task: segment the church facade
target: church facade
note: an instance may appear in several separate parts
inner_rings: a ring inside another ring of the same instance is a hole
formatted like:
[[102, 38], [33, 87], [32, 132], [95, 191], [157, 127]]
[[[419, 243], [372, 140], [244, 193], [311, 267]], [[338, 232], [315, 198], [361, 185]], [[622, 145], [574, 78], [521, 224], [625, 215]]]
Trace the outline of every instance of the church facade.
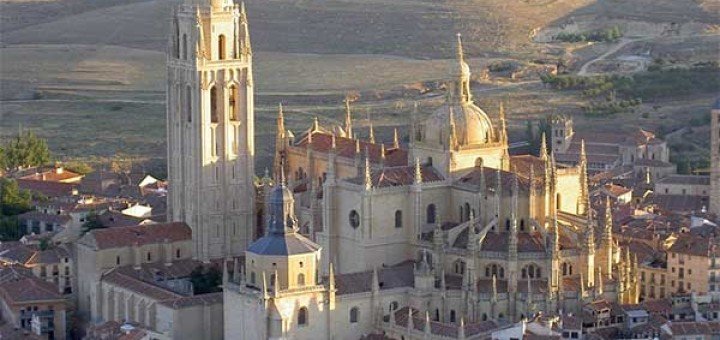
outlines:
[[[282, 106], [278, 111], [274, 179], [265, 178], [261, 190], [254, 182], [252, 57], [245, 10], [227, 0], [187, 0], [174, 15], [168, 63], [168, 156], [170, 183], [170, 219], [186, 222], [192, 229], [195, 259], [235, 258], [234, 265], [224, 266], [224, 334], [227, 339], [300, 338], [351, 339], [379, 331], [393, 338], [469, 338], [482, 336], [490, 330], [542, 313], [578, 312], [593, 301], [635, 303], [638, 297], [637, 266], [628, 252], [618, 248], [612, 237], [612, 204], [592, 204], [589, 197], [586, 154], [583, 145], [577, 166], [560, 165], [544, 144], [539, 155], [509, 155], [506, 119], [502, 106], [494, 122], [472, 99], [470, 73], [458, 35], [454, 85], [444, 105], [423, 120], [413, 113], [408, 131], [409, 143], [402, 145], [397, 130], [392, 144], [375, 140], [371, 125], [368, 139], [357, 138], [349, 102], [343, 126], [322, 126], [315, 120], [305, 132], [295, 134], [285, 128]], [[256, 196], [261, 207], [262, 215], [256, 218]]]

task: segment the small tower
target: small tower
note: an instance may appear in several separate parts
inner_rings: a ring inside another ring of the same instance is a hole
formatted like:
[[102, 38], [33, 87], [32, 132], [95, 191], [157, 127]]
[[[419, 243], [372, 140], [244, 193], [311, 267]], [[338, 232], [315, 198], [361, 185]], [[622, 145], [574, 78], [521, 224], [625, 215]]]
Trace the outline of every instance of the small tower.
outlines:
[[552, 152], [565, 153], [570, 146], [574, 133], [572, 118], [562, 114], [553, 114], [548, 117], [548, 123], [550, 127], [551, 138], [549, 139], [552, 141], [550, 147]]

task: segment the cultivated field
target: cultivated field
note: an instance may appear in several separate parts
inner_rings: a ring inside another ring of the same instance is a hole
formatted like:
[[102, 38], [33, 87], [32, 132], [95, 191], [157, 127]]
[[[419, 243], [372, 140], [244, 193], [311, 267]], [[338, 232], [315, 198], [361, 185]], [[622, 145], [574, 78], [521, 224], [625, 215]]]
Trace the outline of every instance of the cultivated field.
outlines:
[[[326, 123], [338, 122], [342, 113], [341, 100], [348, 91], [361, 94], [355, 108], [359, 126], [367, 123], [368, 114], [379, 129], [379, 134], [389, 139], [390, 127], [405, 125], [411, 101], [419, 101], [423, 115], [441, 103], [443, 83], [449, 81], [453, 65], [455, 32], [461, 32], [472, 69], [478, 75], [487, 65], [508, 60], [524, 67], [541, 61], [553, 63], [562, 57], [572, 73], [584, 68], [590, 73], [610, 67], [625, 72], [642, 71], [643, 67], [634, 67], [638, 54], [647, 59], [663, 58], [684, 64], [717, 59], [720, 0], [394, 0], [248, 0], [257, 90], [258, 146], [273, 135], [276, 102], [287, 103], [288, 125], [297, 132], [308, 127], [314, 115]], [[120, 152], [154, 160], [159, 169], [164, 160], [164, 49], [172, 0], [11, 0], [0, 3], [0, 139], [14, 134], [18, 126], [30, 128], [49, 140], [52, 149], [62, 158], [94, 158]], [[580, 126], [643, 127], [673, 131], [691, 118], [705, 115], [714, 95], [709, 93], [645, 103], [633, 114], [603, 118], [601, 122], [581, 116], [581, 108], [588, 100], [573, 92], [560, 92], [543, 87], [534, 72], [513, 80], [507, 74], [491, 74], [490, 79], [474, 85], [475, 97], [491, 116], [496, 116], [498, 100], [505, 100], [515, 137], [522, 138], [526, 120], [533, 120], [555, 111], [576, 115]], [[627, 41], [623, 43], [556, 43], [551, 38], [559, 32], [581, 32], [620, 26]], [[422, 96], [419, 89], [430, 90]]]

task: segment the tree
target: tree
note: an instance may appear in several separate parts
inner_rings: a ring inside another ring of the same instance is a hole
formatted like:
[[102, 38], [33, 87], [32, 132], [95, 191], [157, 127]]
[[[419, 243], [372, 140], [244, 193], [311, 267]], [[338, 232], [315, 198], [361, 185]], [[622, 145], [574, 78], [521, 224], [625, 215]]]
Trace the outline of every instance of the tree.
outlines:
[[85, 218], [86, 222], [82, 225], [82, 233], [83, 235], [91, 230], [104, 228], [106, 227], [101, 221], [98, 214], [94, 211], [92, 211], [88, 213], [88, 214]]
[[222, 272], [216, 267], [206, 267], [199, 265], [190, 273], [190, 280], [193, 285], [193, 294], [203, 294], [217, 292], [221, 291], [220, 286], [222, 282]]
[[33, 132], [30, 131], [24, 134], [20, 133], [6, 145], [2, 147], [2, 152], [0, 152], [0, 163], [5, 169], [16, 170], [14, 169], [25, 168], [35, 166], [40, 166], [49, 163], [51, 159], [50, 151], [45, 140], [37, 137]]
[[32, 196], [29, 191], [23, 190], [20, 189], [16, 181], [8, 178], [0, 178], [0, 215], [5, 216], [14, 216], [25, 212], [31, 210], [32, 206], [31, 203]]
[[46, 237], [39, 239], [39, 249], [42, 251], [49, 249], [50, 245], [50, 238]]

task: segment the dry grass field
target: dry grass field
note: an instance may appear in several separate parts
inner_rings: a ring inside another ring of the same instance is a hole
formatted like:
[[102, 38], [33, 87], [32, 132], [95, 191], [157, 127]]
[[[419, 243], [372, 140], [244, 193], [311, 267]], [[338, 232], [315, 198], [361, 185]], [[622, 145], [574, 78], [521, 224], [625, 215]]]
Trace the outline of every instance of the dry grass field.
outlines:
[[[649, 52], [651, 57], [671, 58], [683, 63], [712, 60], [717, 55], [720, 0], [394, 0], [247, 0], [253, 43], [258, 108], [257, 113], [259, 146], [274, 133], [274, 109], [277, 102], [287, 103], [289, 127], [298, 130], [306, 128], [312, 115], [328, 123], [337, 121], [342, 113], [340, 101], [348, 90], [362, 94], [356, 106], [360, 126], [370, 114], [381, 135], [390, 133], [392, 126], [406, 125], [409, 102], [418, 100], [425, 115], [439, 104], [440, 92], [421, 96], [413, 90], [424, 84], [448, 81], [454, 55], [454, 34], [460, 31], [474, 72], [498, 60], [510, 60], [525, 65], [536, 60], [567, 59], [571, 72], [611, 50], [614, 44], [563, 44], [544, 40], [561, 31], [582, 31], [619, 26], [632, 41], [607, 56], [606, 64], [625, 56]], [[164, 49], [172, 0], [7, 0], [0, 3], [0, 139], [12, 135], [20, 124], [49, 139], [52, 150], [62, 158], [92, 158], [122, 152], [162, 163], [164, 156]], [[580, 108], [588, 101], [575, 93], [554, 91], [543, 87], [535, 76], [518, 80], [498, 76], [485, 83], [474, 86], [476, 100], [494, 116], [499, 99], [506, 101], [515, 135], [522, 135], [526, 120], [538, 119], [555, 110], [576, 116], [580, 126], [641, 126], [668, 129], [680, 126], [690, 117], [701, 116], [714, 95], [710, 94], [665, 99], [663, 103], [645, 103], [635, 116], [622, 115], [598, 120], [582, 117]], [[667, 33], [669, 27], [679, 27], [678, 32]], [[259, 155], [271, 150], [258, 150]]]

